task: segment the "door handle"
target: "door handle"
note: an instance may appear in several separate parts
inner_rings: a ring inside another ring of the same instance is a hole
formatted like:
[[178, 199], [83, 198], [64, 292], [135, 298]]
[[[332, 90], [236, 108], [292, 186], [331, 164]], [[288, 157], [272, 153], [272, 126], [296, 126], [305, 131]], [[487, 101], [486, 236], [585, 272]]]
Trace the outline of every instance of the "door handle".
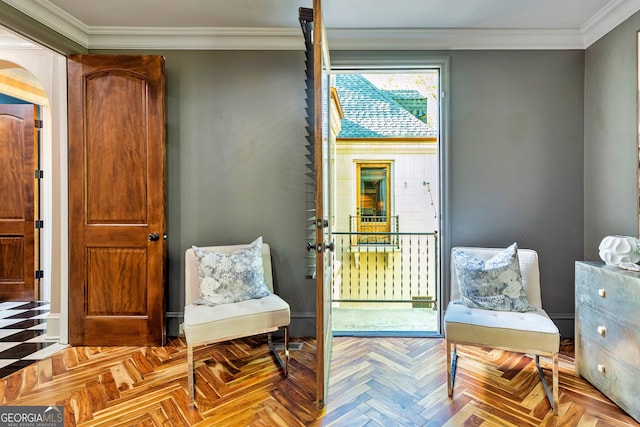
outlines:
[[151, 241], [158, 241], [160, 237], [158, 233], [152, 233], [148, 235], [148, 240]]
[[[315, 249], [319, 252], [323, 252], [323, 244], [321, 243], [316, 244], [312, 244], [308, 242], [306, 245], [307, 252], [308, 251]], [[334, 243], [332, 242], [324, 245], [324, 250], [333, 251], [334, 251]]]

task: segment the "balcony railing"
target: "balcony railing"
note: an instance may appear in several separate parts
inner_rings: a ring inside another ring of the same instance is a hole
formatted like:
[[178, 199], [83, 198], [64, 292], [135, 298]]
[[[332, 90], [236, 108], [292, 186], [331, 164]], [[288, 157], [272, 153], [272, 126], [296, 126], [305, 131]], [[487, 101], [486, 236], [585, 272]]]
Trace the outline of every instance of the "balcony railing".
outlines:
[[352, 239], [350, 244], [377, 243], [384, 243], [398, 245], [397, 235], [399, 228], [399, 216], [361, 215], [349, 215], [349, 229]]
[[393, 303], [400, 307], [410, 305], [414, 307], [431, 307], [436, 310], [439, 298], [438, 291], [438, 237], [436, 233], [365, 232], [351, 232], [334, 232], [334, 282], [332, 292], [332, 301], [342, 306], [359, 306], [364, 303]]

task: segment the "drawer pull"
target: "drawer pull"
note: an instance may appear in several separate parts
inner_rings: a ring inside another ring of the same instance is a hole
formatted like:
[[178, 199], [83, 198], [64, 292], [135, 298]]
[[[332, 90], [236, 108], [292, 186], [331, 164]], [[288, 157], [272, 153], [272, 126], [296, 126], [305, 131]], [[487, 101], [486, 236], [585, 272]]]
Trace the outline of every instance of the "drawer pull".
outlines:
[[604, 326], [598, 326], [597, 330], [598, 334], [599, 334], [604, 337], [606, 334], [606, 327]]
[[606, 369], [604, 365], [600, 364], [597, 365], [598, 372], [600, 372], [602, 374], [606, 374]]
[[599, 289], [598, 290], [598, 294], [599, 296], [604, 298], [605, 296], [606, 298], [606, 290], [602, 288], [601, 288]]

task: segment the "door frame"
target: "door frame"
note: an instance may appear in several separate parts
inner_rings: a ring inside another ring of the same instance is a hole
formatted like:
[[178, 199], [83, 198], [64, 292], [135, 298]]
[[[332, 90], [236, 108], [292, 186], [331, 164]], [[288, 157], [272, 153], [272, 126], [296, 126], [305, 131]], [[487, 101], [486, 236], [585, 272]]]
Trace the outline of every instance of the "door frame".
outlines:
[[[450, 290], [442, 283], [449, 283], [450, 277], [450, 269], [441, 267], [449, 265], [451, 245], [450, 232], [450, 181], [451, 169], [449, 136], [450, 132], [450, 57], [444, 56], [417, 55], [410, 52], [392, 52], [378, 51], [364, 52], [334, 51], [331, 55], [331, 74], [343, 73], [348, 74], [365, 74], [369, 72], [400, 73], [413, 73], [418, 74], [428, 69], [438, 69], [440, 76], [440, 100], [438, 160], [439, 174], [439, 234], [438, 238], [439, 246], [438, 254], [439, 288], [440, 301], [444, 302], [450, 300]], [[444, 309], [439, 309], [438, 335], [443, 336], [443, 323]]]

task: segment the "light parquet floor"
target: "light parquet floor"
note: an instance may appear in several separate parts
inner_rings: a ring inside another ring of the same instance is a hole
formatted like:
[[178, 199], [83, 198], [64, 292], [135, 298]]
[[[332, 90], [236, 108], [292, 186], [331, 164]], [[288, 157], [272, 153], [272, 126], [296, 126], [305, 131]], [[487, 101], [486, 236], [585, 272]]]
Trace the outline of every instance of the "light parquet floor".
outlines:
[[350, 426], [638, 426], [635, 422], [584, 380], [575, 376], [570, 342], [560, 359], [560, 415], [553, 417], [531, 358], [511, 353], [468, 347], [459, 347], [458, 371], [453, 399], [447, 398], [444, 341], [436, 338], [368, 338], [340, 337], [334, 339], [328, 405], [321, 411], [315, 406], [315, 340], [306, 338], [300, 351], [292, 351], [289, 377], [285, 379], [268, 351], [265, 337], [254, 337], [200, 348], [196, 354], [197, 407], [187, 403], [186, 345], [179, 337], [163, 347], [70, 347], [0, 380], [0, 404], [5, 405], [63, 405], [66, 426]]
[[[564, 341], [561, 350], [559, 384], [559, 415], [554, 417], [538, 376], [533, 357], [514, 353], [464, 346], [458, 346], [458, 364], [453, 399], [448, 399], [446, 381], [446, 351], [443, 339], [389, 338], [343, 338], [334, 338], [334, 344], [327, 412], [321, 424], [327, 426], [542, 426], [634, 426], [639, 425], [586, 381], [575, 376], [572, 341]], [[541, 364], [551, 385], [551, 363], [541, 358]]]

